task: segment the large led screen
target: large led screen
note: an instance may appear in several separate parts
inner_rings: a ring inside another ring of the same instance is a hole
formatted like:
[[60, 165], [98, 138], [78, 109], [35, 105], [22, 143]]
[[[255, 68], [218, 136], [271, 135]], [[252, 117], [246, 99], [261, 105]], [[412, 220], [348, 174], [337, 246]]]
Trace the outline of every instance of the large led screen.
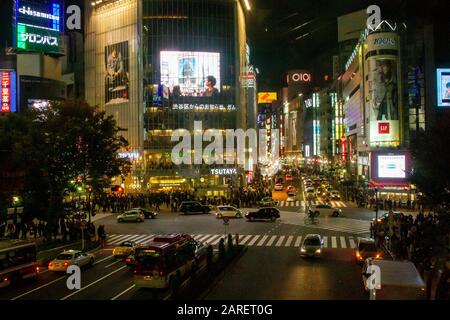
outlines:
[[172, 97], [214, 97], [218, 95], [221, 87], [220, 68], [220, 53], [214, 52], [169, 51], [160, 51], [161, 84], [168, 87]]
[[403, 179], [406, 178], [406, 155], [378, 155], [378, 178], [399, 178]]
[[438, 107], [450, 107], [450, 69], [437, 69], [437, 103]]

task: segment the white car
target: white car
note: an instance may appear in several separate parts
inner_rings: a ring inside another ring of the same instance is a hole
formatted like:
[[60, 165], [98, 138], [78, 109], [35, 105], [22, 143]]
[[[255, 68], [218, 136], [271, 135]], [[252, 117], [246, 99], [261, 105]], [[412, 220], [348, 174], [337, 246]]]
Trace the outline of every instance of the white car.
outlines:
[[78, 250], [67, 250], [58, 255], [56, 258], [49, 263], [48, 268], [49, 271], [60, 272], [65, 272], [69, 266], [74, 265], [81, 267], [88, 266], [92, 266], [95, 260], [94, 255]]
[[320, 235], [316, 234], [310, 234], [306, 235], [300, 247], [300, 255], [303, 256], [312, 256], [316, 257], [321, 256], [323, 247], [323, 241]]
[[232, 206], [222, 205], [224, 206], [217, 206], [217, 209], [215, 213], [217, 218], [220, 219], [224, 217], [228, 217], [241, 218], [245, 215], [245, 213], [238, 209]]
[[275, 191], [283, 191], [284, 189], [283, 185], [279, 183], [277, 183], [274, 188]]
[[137, 210], [134, 209], [127, 211], [117, 216], [117, 222], [143, 222], [145, 218], [145, 217], [144, 213], [140, 210]]
[[314, 188], [307, 188], [306, 191], [306, 196], [307, 200], [314, 200], [316, 196], [316, 194]]
[[288, 197], [286, 201], [288, 202], [292, 202], [296, 201], [296, 193], [291, 191], [292, 192], [289, 192], [287, 193]]
[[307, 212], [311, 212], [316, 214], [316, 216], [321, 215], [330, 215], [334, 217], [336, 217], [342, 214], [342, 210], [338, 208], [334, 208], [329, 205], [321, 204], [317, 205], [310, 205], [308, 208]]

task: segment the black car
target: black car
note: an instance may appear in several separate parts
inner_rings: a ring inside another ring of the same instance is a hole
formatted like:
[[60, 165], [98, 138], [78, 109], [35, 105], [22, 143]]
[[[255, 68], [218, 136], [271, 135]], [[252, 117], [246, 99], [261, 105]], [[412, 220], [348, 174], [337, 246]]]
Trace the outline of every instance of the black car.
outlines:
[[206, 214], [210, 212], [211, 208], [196, 201], [185, 201], [181, 203], [180, 208], [180, 212], [181, 212], [186, 215], [187, 214]]
[[248, 212], [245, 216], [248, 220], [252, 221], [257, 220], [269, 220], [274, 221], [279, 218], [280, 218], [280, 212], [277, 208], [273, 208], [269, 207], [270, 208], [261, 208], [257, 211]]
[[131, 209], [133, 210], [137, 210], [141, 211], [144, 215], [146, 219], [151, 219], [149, 218], [153, 219], [156, 218], [156, 217], [158, 213], [154, 211], [150, 211], [140, 207], [136, 208]]

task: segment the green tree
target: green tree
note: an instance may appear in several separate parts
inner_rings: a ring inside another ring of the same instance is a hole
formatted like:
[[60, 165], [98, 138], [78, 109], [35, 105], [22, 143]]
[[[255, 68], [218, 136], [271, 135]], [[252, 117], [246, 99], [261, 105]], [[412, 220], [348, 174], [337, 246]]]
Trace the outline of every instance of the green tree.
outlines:
[[[423, 193], [426, 202], [434, 207], [438, 205], [450, 202], [450, 172], [449, 168], [450, 160], [450, 126], [448, 121], [441, 121], [445, 119], [441, 119], [436, 125], [418, 133], [415, 141], [412, 145], [413, 165], [414, 170], [412, 176], [412, 182], [416, 184], [419, 191]], [[445, 120], [449, 120], [447, 116]]]

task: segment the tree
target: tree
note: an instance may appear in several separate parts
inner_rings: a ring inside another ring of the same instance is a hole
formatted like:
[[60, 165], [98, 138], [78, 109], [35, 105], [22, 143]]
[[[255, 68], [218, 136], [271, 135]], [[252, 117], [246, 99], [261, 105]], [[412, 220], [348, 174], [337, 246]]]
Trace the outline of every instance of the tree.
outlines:
[[127, 174], [130, 168], [130, 162], [126, 159], [119, 158], [117, 152], [122, 148], [127, 147], [128, 143], [119, 133], [124, 130], [119, 128], [112, 116], [108, 116], [103, 112], [81, 100], [69, 100], [57, 103], [44, 110], [32, 110], [16, 115], [11, 115], [11, 119], [19, 118], [24, 123], [20, 130], [22, 137], [12, 137], [14, 142], [10, 147], [11, 152], [17, 158], [16, 162], [26, 164], [26, 175], [22, 192], [25, 204], [25, 210], [31, 208], [30, 216], [39, 216], [38, 212], [43, 210], [47, 213], [44, 218], [51, 223], [55, 223], [63, 212], [63, 201], [64, 193], [72, 187], [71, 181], [76, 181], [81, 178], [83, 184], [92, 186], [95, 193], [108, 185], [110, 178], [123, 174]]
[[412, 176], [412, 182], [416, 184], [419, 191], [423, 193], [426, 202], [431, 205], [434, 206], [450, 202], [450, 172], [449, 168], [450, 160], [450, 136], [449, 134], [450, 126], [448, 121], [439, 121], [436, 125], [418, 133], [415, 143], [412, 144], [413, 166], [414, 170]]

